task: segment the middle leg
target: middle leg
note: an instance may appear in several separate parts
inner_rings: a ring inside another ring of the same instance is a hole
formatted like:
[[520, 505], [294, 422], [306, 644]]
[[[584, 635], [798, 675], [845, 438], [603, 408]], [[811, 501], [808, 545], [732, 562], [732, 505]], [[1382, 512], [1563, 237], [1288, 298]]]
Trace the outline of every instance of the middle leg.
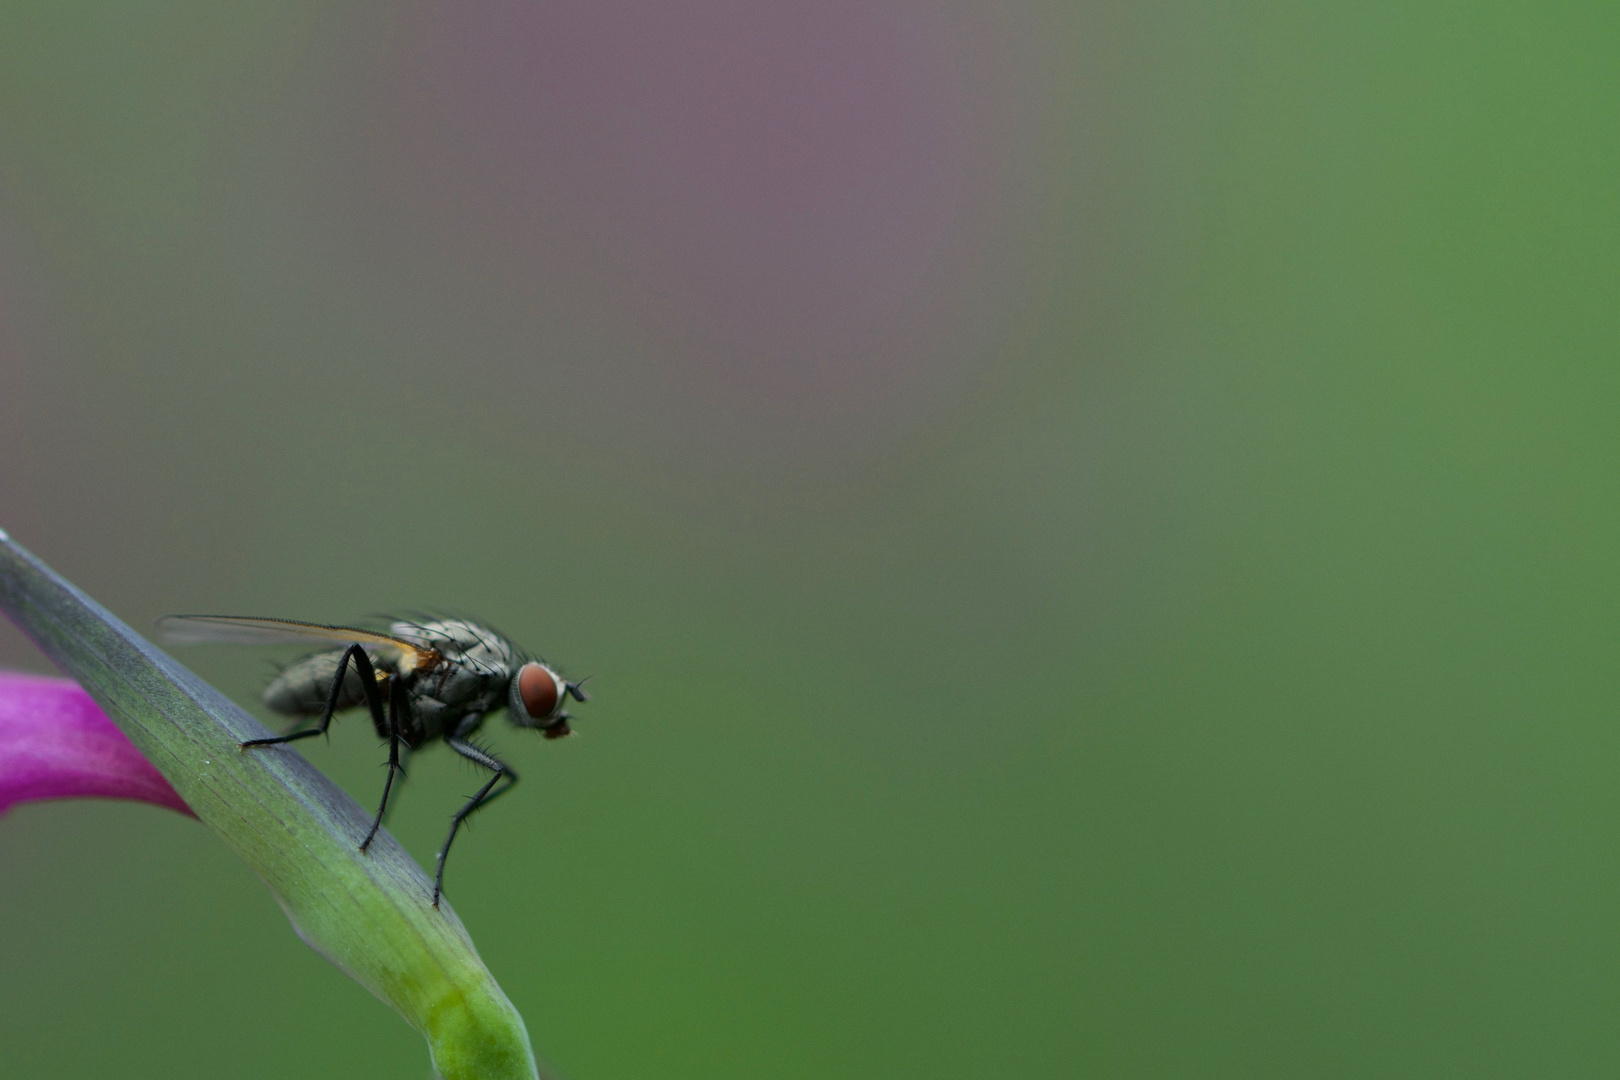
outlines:
[[400, 745], [403, 740], [402, 731], [403, 719], [410, 706], [402, 678], [394, 676], [389, 678], [390, 698], [388, 718], [389, 722], [389, 750], [388, 773], [382, 798], [373, 824], [359, 847], [360, 851], [365, 852], [381, 827], [396, 773], [403, 773], [400, 758]]

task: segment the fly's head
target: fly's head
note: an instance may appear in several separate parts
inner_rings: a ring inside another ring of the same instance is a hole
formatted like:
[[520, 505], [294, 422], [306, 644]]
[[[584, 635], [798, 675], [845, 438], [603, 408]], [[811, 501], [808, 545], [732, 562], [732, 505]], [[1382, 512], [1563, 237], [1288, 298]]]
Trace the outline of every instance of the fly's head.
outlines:
[[518, 727], [538, 729], [548, 740], [573, 734], [567, 722], [570, 718], [564, 707], [569, 696], [582, 703], [588, 700], [581, 683], [571, 683], [540, 661], [528, 661], [513, 674], [510, 682], [508, 708], [512, 722]]

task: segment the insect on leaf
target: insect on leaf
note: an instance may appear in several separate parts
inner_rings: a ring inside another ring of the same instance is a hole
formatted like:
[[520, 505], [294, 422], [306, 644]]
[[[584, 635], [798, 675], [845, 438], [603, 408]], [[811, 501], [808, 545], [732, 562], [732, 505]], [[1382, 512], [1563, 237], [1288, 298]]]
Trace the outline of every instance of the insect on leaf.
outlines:
[[398, 1012], [427, 1039], [435, 1067], [445, 1080], [532, 1080], [539, 1074], [523, 1021], [490, 974], [447, 901], [431, 908], [432, 882], [385, 830], [364, 854], [358, 850], [372, 816], [295, 752], [241, 753], [241, 742], [269, 734], [256, 720], [121, 622], [0, 531], [0, 608], [54, 661], [81, 684], [209, 827], [265, 881], [304, 941]]

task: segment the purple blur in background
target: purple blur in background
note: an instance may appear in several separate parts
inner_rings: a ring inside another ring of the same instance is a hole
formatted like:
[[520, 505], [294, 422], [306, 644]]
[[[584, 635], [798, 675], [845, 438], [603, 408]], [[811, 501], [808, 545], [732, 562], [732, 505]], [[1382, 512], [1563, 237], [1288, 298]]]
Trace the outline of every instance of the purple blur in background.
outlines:
[[184, 801], [80, 686], [67, 679], [0, 672], [0, 814], [18, 803], [52, 799], [79, 798], [129, 799], [152, 803], [192, 815]]
[[397, 23], [375, 66], [358, 170], [381, 236], [472, 263], [505, 279], [613, 299], [630, 335], [656, 344], [662, 359], [711, 393], [775, 414], [835, 409], [927, 379], [976, 255], [971, 237], [995, 147], [962, 57], [966, 29], [902, 4], [758, 5], [722, 0], [693, 5], [563, 3], [538, 5], [484, 0], [433, 8]]

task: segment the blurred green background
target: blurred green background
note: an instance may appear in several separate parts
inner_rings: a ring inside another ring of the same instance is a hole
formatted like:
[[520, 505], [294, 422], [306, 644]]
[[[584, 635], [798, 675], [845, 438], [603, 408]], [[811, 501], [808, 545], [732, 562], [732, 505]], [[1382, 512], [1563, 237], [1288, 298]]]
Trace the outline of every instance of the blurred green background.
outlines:
[[[573, 741], [493, 734], [526, 781], [459, 842], [448, 891], [545, 1057], [570, 1077], [1611, 1076], [1620, 1068], [1620, 691], [1615, 687], [1620, 513], [1620, 7], [1598, 4], [741, 3], [8, 3], [0, 8], [0, 525], [135, 626], [176, 610], [336, 620], [436, 604], [478, 614], [593, 685]], [[64, 803], [22, 807], [0, 822], [0, 1077], [427, 1076], [422, 1040], [298, 941], [265, 889], [199, 825], [144, 805]], [[441, 751], [419, 756], [390, 827], [426, 863], [475, 775]], [[307, 755], [369, 806], [384, 775], [370, 726], [352, 720]], [[255, 707], [265, 653], [213, 647], [180, 658]], [[42, 671], [44, 659], [5, 627], [0, 665]]]

